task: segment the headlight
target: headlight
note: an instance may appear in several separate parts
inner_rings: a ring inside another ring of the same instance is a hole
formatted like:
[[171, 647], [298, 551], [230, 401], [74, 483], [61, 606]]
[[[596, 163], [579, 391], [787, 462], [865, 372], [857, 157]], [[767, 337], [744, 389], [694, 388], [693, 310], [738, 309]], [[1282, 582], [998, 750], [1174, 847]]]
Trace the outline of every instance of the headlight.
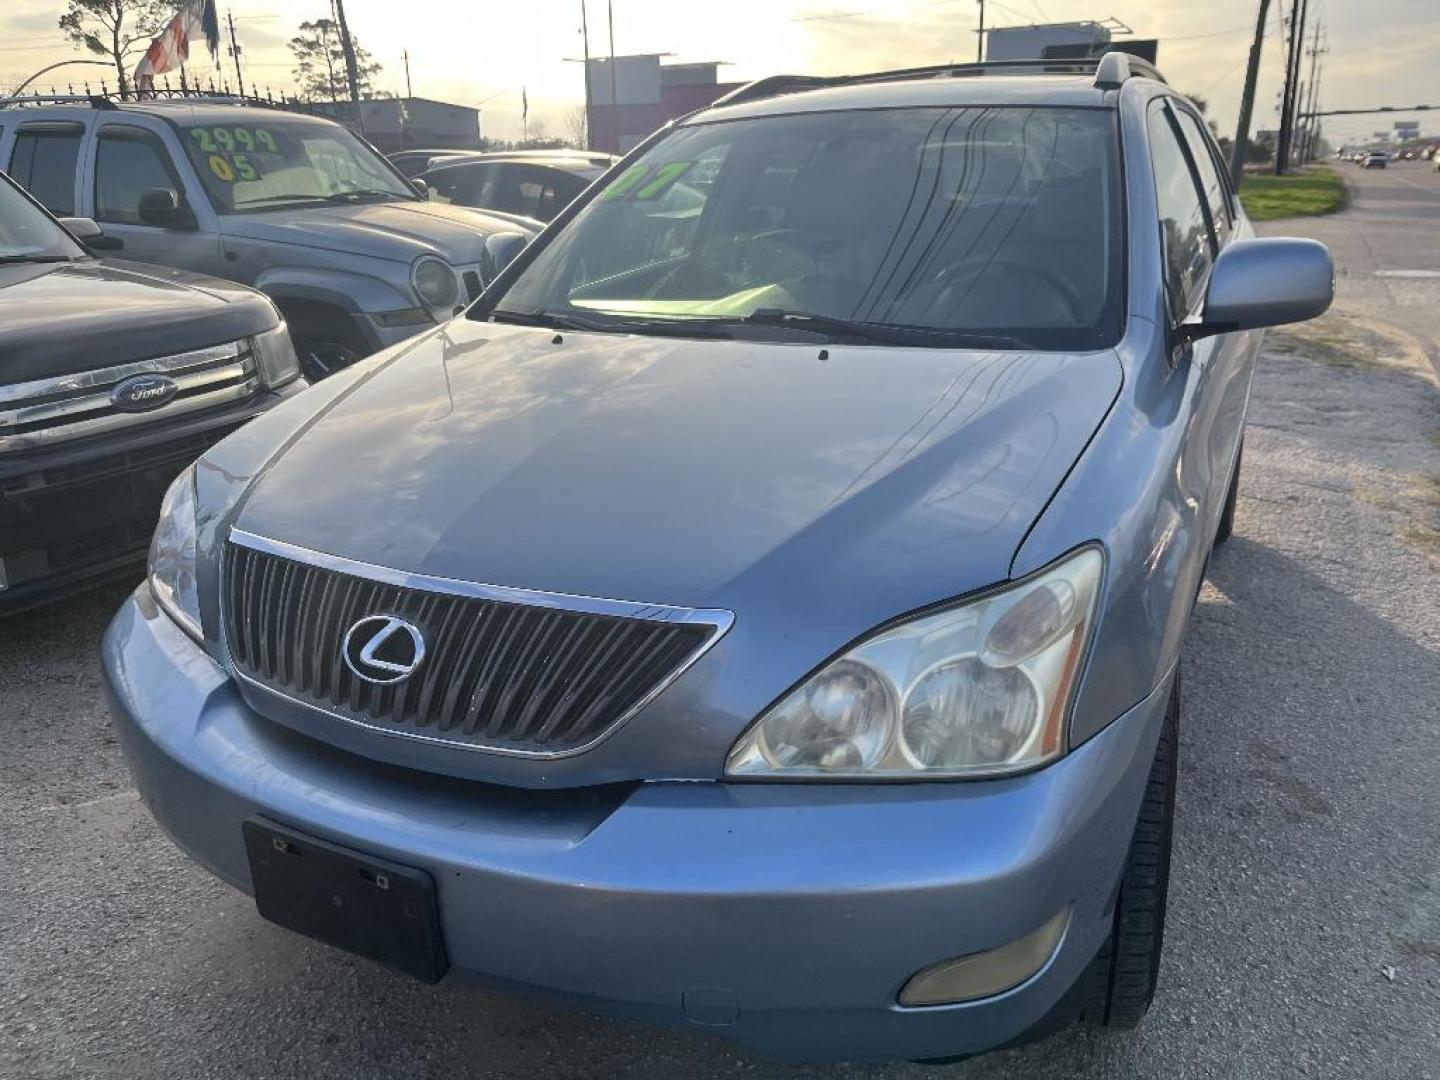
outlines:
[[162, 502], [159, 520], [149, 552], [148, 579], [152, 590], [162, 608], [189, 634], [199, 640], [202, 636], [196, 576], [196, 553], [195, 474], [193, 465], [185, 469], [169, 487]]
[[252, 340], [257, 371], [265, 387], [274, 389], [287, 384], [299, 376], [300, 372], [299, 362], [285, 323], [281, 322], [276, 328], [256, 336]]
[[452, 316], [459, 297], [459, 286], [453, 269], [443, 260], [427, 255], [416, 262], [412, 270], [412, 284], [418, 296], [438, 320], [445, 320]]
[[957, 606], [917, 617], [879, 633], [827, 664], [765, 713], [740, 738], [730, 752], [726, 772], [732, 776], [900, 778], [991, 776], [1031, 769], [1064, 753], [1066, 717], [1091, 627], [1104, 561], [1098, 549], [1087, 548], [1024, 582]]

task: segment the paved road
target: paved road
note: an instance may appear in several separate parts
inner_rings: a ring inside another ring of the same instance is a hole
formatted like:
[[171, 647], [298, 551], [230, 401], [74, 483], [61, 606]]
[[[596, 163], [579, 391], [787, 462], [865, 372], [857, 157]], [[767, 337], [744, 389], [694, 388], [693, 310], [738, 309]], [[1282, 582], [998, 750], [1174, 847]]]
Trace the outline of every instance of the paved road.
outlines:
[[1440, 374], [1440, 175], [1428, 161], [1396, 162], [1384, 169], [1364, 169], [1346, 162], [1335, 166], [1351, 189], [1351, 206], [1346, 212], [1329, 217], [1264, 223], [1259, 230], [1269, 235], [1281, 235], [1298, 230], [1331, 246], [1341, 283], [1340, 306], [1349, 311], [1365, 311], [1418, 336], [1436, 371]]
[[[122, 593], [114, 589], [0, 625], [0, 1076], [8, 1078], [470, 1078], [961, 1078], [1440, 1077], [1440, 530], [1440, 390], [1403, 343], [1353, 321], [1339, 331], [1279, 335], [1256, 380], [1236, 537], [1215, 558], [1186, 649], [1178, 828], [1168, 949], [1156, 1007], [1139, 1033], [1116, 1036], [1071, 1030], [1043, 1043], [940, 1070], [912, 1066], [793, 1069], [755, 1058], [693, 1033], [660, 1032], [474, 991], [422, 987], [284, 933], [259, 920], [248, 901], [194, 868], [158, 833], [134, 795], [102, 712], [95, 641]], [[1376, 289], [1353, 262], [1341, 288], [1348, 304]], [[1322, 223], [1340, 237], [1357, 226], [1342, 216]], [[1361, 179], [1379, 193], [1406, 173]]]

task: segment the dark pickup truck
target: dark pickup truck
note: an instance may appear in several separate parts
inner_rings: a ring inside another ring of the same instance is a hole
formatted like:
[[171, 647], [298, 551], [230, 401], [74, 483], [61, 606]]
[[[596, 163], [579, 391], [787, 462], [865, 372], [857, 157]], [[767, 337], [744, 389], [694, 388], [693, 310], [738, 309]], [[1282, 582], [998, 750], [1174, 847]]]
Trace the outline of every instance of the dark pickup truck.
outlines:
[[285, 325], [271, 301], [251, 289], [192, 273], [99, 258], [80, 239], [102, 247], [106, 241], [92, 221], [68, 218], [65, 226], [0, 173], [0, 616], [108, 578], [138, 571], [154, 529], [163, 493], [174, 476], [219, 438], [304, 386]]

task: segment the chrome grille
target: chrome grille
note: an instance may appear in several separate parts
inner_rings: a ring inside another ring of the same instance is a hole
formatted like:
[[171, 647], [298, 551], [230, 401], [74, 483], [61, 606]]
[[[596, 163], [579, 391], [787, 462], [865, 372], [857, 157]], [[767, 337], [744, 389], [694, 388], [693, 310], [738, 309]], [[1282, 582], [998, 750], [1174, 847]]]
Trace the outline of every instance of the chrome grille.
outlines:
[[[0, 452], [26, 449], [106, 433], [247, 398], [260, 389], [249, 341], [239, 342], [105, 368], [0, 387]], [[178, 385], [177, 397], [161, 407], [143, 413], [118, 410], [111, 400], [111, 391], [122, 381], [141, 374], [162, 374]]]
[[[642, 605], [531, 592], [411, 575], [327, 556], [235, 531], [228, 546], [223, 573], [224, 626], [231, 662], [241, 677], [290, 699], [350, 721], [391, 733], [503, 753], [550, 756], [582, 751], [629, 717], [693, 663], [730, 623], [730, 613]], [[345, 634], [357, 621], [378, 614], [397, 616], [415, 625], [425, 637], [425, 659], [411, 677], [393, 686], [371, 683], [356, 676], [341, 657]]]

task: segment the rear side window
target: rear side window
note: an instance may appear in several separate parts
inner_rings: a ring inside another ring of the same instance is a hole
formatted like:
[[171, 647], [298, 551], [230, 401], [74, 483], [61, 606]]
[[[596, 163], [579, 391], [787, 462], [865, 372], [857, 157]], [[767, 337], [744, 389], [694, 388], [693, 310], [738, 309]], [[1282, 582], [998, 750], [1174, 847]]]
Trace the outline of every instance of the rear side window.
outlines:
[[1166, 285], [1173, 316], [1178, 319], [1187, 316], [1199, 301], [1212, 261], [1213, 242], [1208, 229], [1207, 214], [1197, 182], [1168, 110], [1162, 106], [1151, 108], [1148, 118], [1149, 137], [1165, 263]]
[[1223, 244], [1228, 238], [1232, 223], [1227, 189], [1219, 171], [1210, 141], [1196, 117], [1184, 110], [1176, 110], [1175, 114], [1190, 150], [1210, 212], [1212, 223], [1219, 243]]
[[126, 128], [118, 130], [108, 129], [101, 133], [96, 160], [96, 220], [122, 224], [143, 224], [138, 211], [141, 195], [147, 190], [159, 188], [180, 191], [179, 186], [162, 143], [152, 134], [139, 129]]
[[59, 216], [73, 215], [75, 211], [74, 195], [78, 154], [83, 130], [81, 125], [57, 125], [43, 128], [21, 128], [17, 134], [8, 169], [11, 176], [53, 213]]

